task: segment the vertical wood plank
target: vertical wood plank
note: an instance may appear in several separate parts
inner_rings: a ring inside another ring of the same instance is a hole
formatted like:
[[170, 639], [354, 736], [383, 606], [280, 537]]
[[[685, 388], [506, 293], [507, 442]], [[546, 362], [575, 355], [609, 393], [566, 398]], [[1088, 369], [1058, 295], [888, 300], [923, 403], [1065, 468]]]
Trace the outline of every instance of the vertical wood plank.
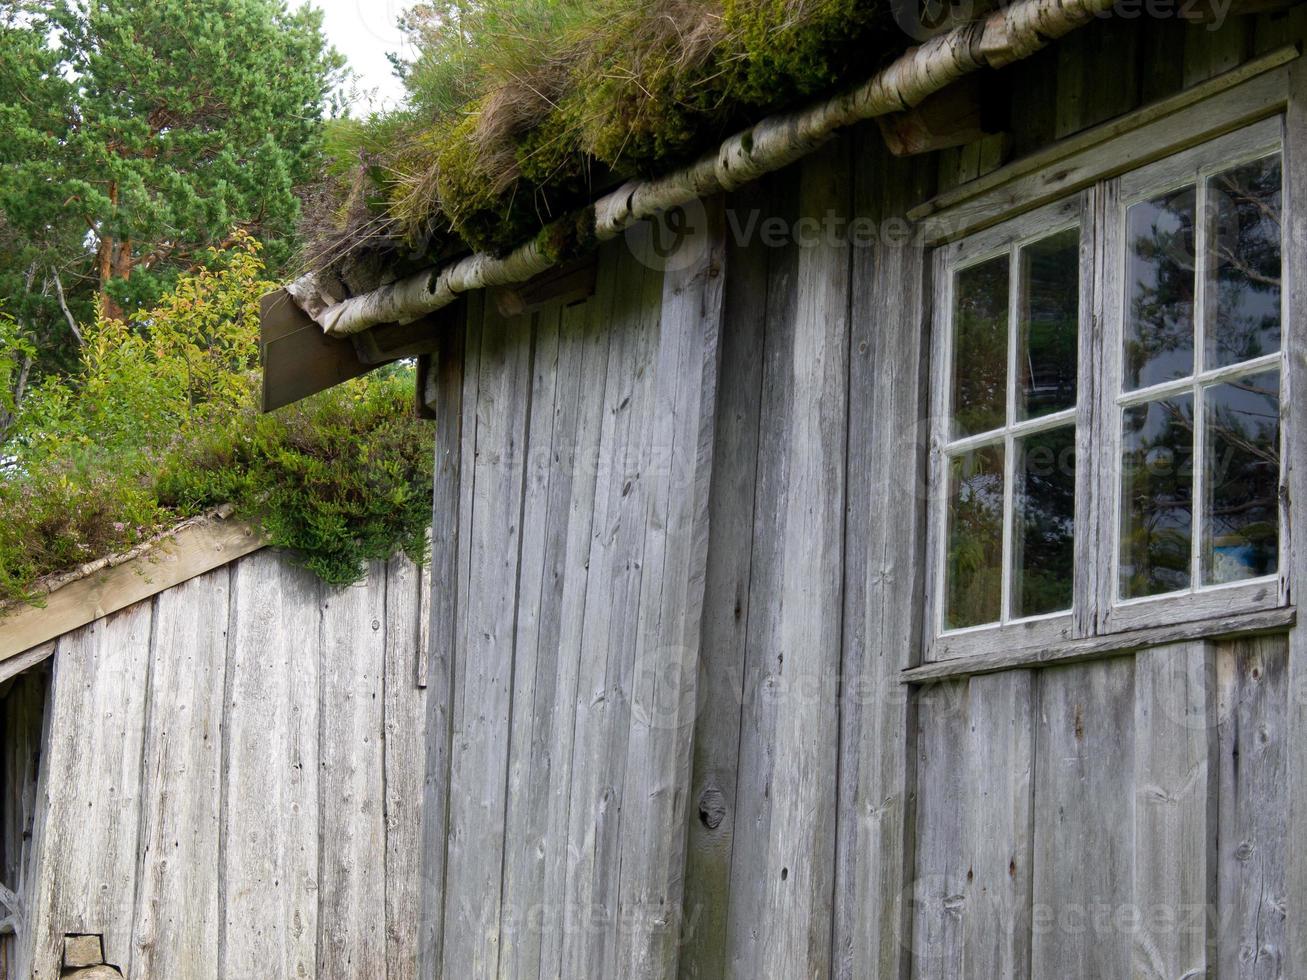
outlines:
[[386, 970], [386, 852], [383, 736], [386, 588], [385, 565], [373, 562], [364, 581], [347, 588], [325, 591], [322, 599], [319, 814], [320, 854], [318, 936], [318, 977], [383, 976]]
[[[761, 956], [766, 924], [762, 918], [772, 810], [772, 780], [775, 766], [777, 694], [784, 652], [779, 631], [784, 610], [777, 600], [781, 588], [782, 554], [786, 518], [784, 503], [788, 486], [788, 456], [786, 452], [792, 410], [790, 360], [796, 331], [798, 247], [793, 244], [768, 250], [768, 283], [761, 371], [762, 383], [748, 603], [749, 614], [746, 622], [735, 828], [733, 833], [728, 916], [727, 977], [758, 977], [767, 967]], [[793, 171], [774, 177], [764, 217], [773, 215], [792, 223], [798, 218], [798, 184]]]
[[1214, 905], [1216, 825], [1215, 758], [1216, 722], [1208, 707], [1214, 695], [1214, 663], [1210, 644], [1191, 643], [1146, 650], [1137, 656], [1135, 670], [1135, 816], [1134, 905], [1141, 917], [1134, 939], [1134, 976], [1206, 976], [1211, 968], [1214, 938], [1208, 911]]
[[466, 614], [466, 645], [460, 649], [462, 685], [455, 694], [459, 707], [455, 723], [450, 782], [450, 809], [444, 949], [445, 974], [475, 978], [495, 976], [498, 968], [500, 903], [505, 824], [508, 727], [510, 722], [523, 478], [530, 393], [531, 321], [527, 318], [504, 319], [488, 304], [482, 326], [474, 451], [470, 460], [473, 476], [469, 537], [464, 538], [470, 559]]
[[609, 326], [614, 332], [605, 398], [607, 415], [602, 433], [577, 694], [568, 844], [572, 854], [565, 899], [563, 975], [612, 975], [616, 972], [620, 821], [630, 713], [631, 684], [645, 543], [646, 467], [654, 466], [651, 442], [656, 351], [658, 345], [662, 279], [647, 256], [637, 256], [619, 245], [617, 300]]
[[602, 432], [611, 413], [605, 394], [613, 334], [611, 316], [620, 286], [614, 271], [620, 253], [612, 247], [600, 251], [597, 294], [585, 304], [563, 312], [566, 359], [579, 358], [578, 407], [570, 455], [563, 455], [558, 464], [570, 472], [570, 500], [557, 519], [565, 524], [565, 535], [555, 572], [561, 579], [557, 632], [557, 668], [543, 752], [549, 760], [543, 831], [543, 886], [536, 915], [540, 937], [539, 977], [562, 977], [566, 917], [570, 909], [565, 896], [574, 855], [570, 843], [571, 795], [582, 648]]
[[61, 638], [56, 655], [51, 697], [50, 732], [41, 813], [42, 830], [35, 895], [32, 976], [40, 980], [58, 976], [65, 933], [102, 933], [107, 961], [126, 969], [130, 964], [142, 787], [142, 771], [153, 604], [145, 601]]
[[425, 785], [422, 814], [422, 899], [419, 944], [419, 975], [425, 980], [438, 980], [443, 966], [443, 941], [450, 779], [453, 740], [453, 698], [457, 652], [462, 639], [459, 609], [466, 601], [466, 585], [462, 572], [460, 545], [463, 523], [463, 474], [465, 363], [466, 332], [472, 316], [469, 311], [465, 329], [445, 335], [433, 360], [436, 400], [430, 407], [436, 415], [436, 432], [430, 574], [424, 589], [429, 596]]
[[[845, 244], [817, 235], [818, 240], [802, 243], [798, 264], [796, 326], [790, 364], [792, 410], [784, 453], [788, 470], [780, 590], [775, 599], [784, 611], [779, 636], [786, 692], [776, 707], [776, 764], [772, 776], [772, 812], [762, 906], [763, 960], [767, 970], [782, 976], [826, 975], [830, 972], [839, 730], [838, 677], [840, 671], [848, 372], [849, 254]], [[801, 169], [800, 212], [806, 215], [848, 212], [849, 152], [847, 143], [834, 143], [805, 161]]]
[[[384, 674], [382, 682], [384, 721], [384, 834], [385, 967], [387, 980], [416, 980], [419, 955], [422, 879], [422, 815], [425, 769], [427, 694], [417, 683], [417, 665], [422, 656], [424, 594], [430, 595], [424, 570], [402, 555], [391, 558], [385, 567]], [[363, 764], [376, 760], [364, 741], [354, 747], [363, 753]], [[370, 861], [365, 874], [373, 873]]]
[[[1287, 413], [1284, 433], [1283, 482], [1290, 502], [1288, 568], [1289, 597], [1296, 601], [1307, 585], [1307, 456], [1307, 416], [1303, 409], [1303, 393], [1307, 393], [1307, 320], [1302, 311], [1307, 310], [1307, 188], [1307, 68], [1300, 58], [1289, 65], [1289, 100], [1285, 122], [1285, 272], [1286, 352]], [[1290, 632], [1286, 764], [1289, 809], [1286, 838], [1291, 842], [1307, 841], [1307, 630], [1300, 625]], [[1284, 957], [1286, 980], [1307, 979], [1307, 847], [1291, 846], [1287, 855], [1285, 906], [1287, 917]]]
[[309, 572], [288, 566], [282, 557], [265, 550], [242, 561], [232, 571], [232, 616], [226, 685], [226, 717], [220, 882], [221, 893], [220, 976], [316, 977], [319, 891], [319, 709], [320, 585]]
[[[732, 847], [737, 827], [736, 787], [739, 776], [740, 731], [749, 604], [765, 320], [768, 307], [768, 251], [757, 242], [737, 241], [728, 229], [724, 307], [710, 500], [709, 534], [701, 647], [700, 709], [694, 732], [692, 786], [689, 798], [681, 974], [689, 980], [710, 980], [726, 975]], [[764, 181], [747, 188], [727, 201], [727, 229], [745, 228], [750, 218], [764, 214], [773, 181]]]
[[549, 775], [547, 750], [558, 659], [557, 634], [544, 624], [555, 617], [563, 582], [553, 573], [567, 527], [559, 512], [568, 506], [563, 484], [570, 481], [570, 468], [564, 468], [559, 457], [565, 453], [579, 393], [579, 356], [565, 363], [561, 349], [561, 310], [553, 307], [538, 314], [530, 412], [522, 510], [522, 544], [519, 575], [512, 721], [509, 732], [508, 789], [500, 933], [499, 976], [506, 978], [538, 975], [541, 932], [533, 912], [543, 900], [544, 842], [543, 831]]
[[170, 589], [157, 596], [149, 682], [142, 796], [143, 802], [131, 976], [218, 978], [219, 955], [219, 880], [222, 729], [230, 604], [230, 570], [223, 568]]
[[[912, 817], [909, 781], [914, 711], [898, 673], [919, 659], [924, 543], [925, 373], [929, 340], [921, 331], [927, 319], [923, 250], [907, 238], [906, 225], [853, 252], [847, 509], [842, 693], [834, 973], [842, 980], [866, 976], [902, 977], [909, 947], [910, 911], [904, 897], [911, 870]], [[907, 203], [930, 194], [929, 172], [910, 161], [891, 160], [869, 130], [855, 142], [855, 159], [871, 161], [854, 169], [855, 217], [875, 219], [881, 229], [893, 229]]]
[[1131, 931], [1118, 928], [1113, 910], [1131, 905], [1133, 899], [1135, 712], [1133, 660], [1121, 659], [1046, 670], [1039, 673], [1039, 711], [1036, 730], [1035, 839], [1032, 921], [1032, 977], [1123, 977], [1131, 975]]
[[964, 976], [980, 978], [1030, 978], [1030, 944], [1033, 861], [1034, 678], [1030, 671], [1014, 671], [971, 679], [968, 694], [967, 768], [965, 781], [966, 847], [969, 858], [963, 890], [964, 926]]
[[918, 692], [916, 749], [919, 802], [916, 814], [915, 876], [905, 884], [914, 912], [911, 940], [911, 976], [916, 980], [955, 980], [964, 976], [964, 953], [968, 854], [966, 796], [957, 797], [967, 784], [967, 731], [969, 723], [969, 685], [964, 681], [933, 685]]
[[1221, 644], [1218, 660], [1219, 766], [1219, 845], [1217, 879], [1218, 977], [1245, 980], [1274, 980], [1285, 974], [1286, 868], [1292, 848], [1285, 834], [1288, 790], [1286, 783], [1288, 686], [1288, 644], [1285, 637], [1277, 636]]
[[645, 548], [632, 686], [620, 862], [618, 916], [626, 926], [619, 931], [618, 969], [631, 978], [671, 978], [678, 972], [678, 948], [685, 911], [683, 907], [687, 801], [690, 793], [691, 742], [696, 718], [708, 537], [708, 511], [726, 262], [724, 216], [720, 197], [704, 203], [705, 214], [682, 240], [664, 276], [650, 460], [646, 470]]

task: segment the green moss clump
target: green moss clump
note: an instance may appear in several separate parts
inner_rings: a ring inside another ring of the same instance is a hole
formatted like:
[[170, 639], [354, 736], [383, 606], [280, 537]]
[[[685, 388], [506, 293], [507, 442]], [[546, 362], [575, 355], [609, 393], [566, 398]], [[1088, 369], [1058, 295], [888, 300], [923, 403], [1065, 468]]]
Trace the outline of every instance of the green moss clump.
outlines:
[[595, 211], [593, 207], [588, 207], [548, 225], [537, 234], [535, 241], [540, 253], [555, 265], [583, 255], [592, 250], [596, 242], [595, 233]]
[[[728, 36], [739, 51], [728, 63], [734, 76], [731, 82], [734, 98], [747, 105], [765, 107], [820, 93], [840, 83], [862, 59], [877, 35], [888, 35], [887, 14], [884, 4], [857, 0], [725, 0], [722, 19]], [[864, 75], [874, 70], [867, 65]]]
[[433, 478], [430, 425], [417, 420], [412, 409], [413, 378], [411, 369], [399, 368], [321, 394], [289, 410], [265, 416], [247, 409], [237, 424], [204, 431], [167, 460], [155, 483], [161, 505], [179, 513], [195, 512], [225, 501], [234, 504], [238, 513], [259, 523], [273, 546], [291, 549], [307, 568], [331, 585], [348, 585], [364, 576], [367, 562], [387, 559], [398, 550], [421, 563], [431, 516], [430, 486]]

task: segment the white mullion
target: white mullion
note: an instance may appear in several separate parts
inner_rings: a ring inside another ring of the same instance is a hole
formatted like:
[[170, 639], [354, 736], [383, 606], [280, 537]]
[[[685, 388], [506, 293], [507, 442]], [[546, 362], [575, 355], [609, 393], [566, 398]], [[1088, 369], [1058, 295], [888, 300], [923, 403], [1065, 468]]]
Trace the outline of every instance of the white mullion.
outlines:
[[1014, 435], [1021, 436], [1037, 434], [1058, 428], [1077, 419], [1078, 405], [1078, 400], [1077, 405], [1071, 408], [1062, 410], [1019, 423], [1010, 428]]
[[1193, 472], [1191, 487], [1191, 578], [1189, 591], [1195, 591], [1202, 583], [1202, 558], [1205, 529], [1205, 454], [1203, 376], [1206, 369], [1206, 350], [1209, 255], [1208, 180], [1200, 174], [1196, 179], [1195, 216], [1195, 282], [1192, 416], [1193, 420], [1192, 460]]
[[1001, 616], [1000, 623], [1008, 623], [1012, 617], [1013, 568], [1014, 545], [1015, 469], [1013, 428], [1017, 415], [1017, 382], [1020, 347], [1019, 326], [1020, 322], [1021, 246], [1015, 245], [1010, 253], [1008, 318], [1007, 413], [1004, 434], [1004, 495], [1003, 512]]

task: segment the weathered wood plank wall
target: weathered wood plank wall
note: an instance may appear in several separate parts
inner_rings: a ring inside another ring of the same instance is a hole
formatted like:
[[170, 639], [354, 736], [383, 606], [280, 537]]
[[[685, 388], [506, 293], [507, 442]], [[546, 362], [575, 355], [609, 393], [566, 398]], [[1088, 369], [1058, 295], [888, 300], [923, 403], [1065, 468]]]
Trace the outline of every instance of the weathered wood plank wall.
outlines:
[[[1008, 134], [925, 158], [891, 160], [871, 127], [727, 200], [721, 311], [679, 295], [686, 273], [663, 273], [620, 241], [601, 249], [597, 294], [582, 305], [511, 322], [470, 303], [467, 334], [444, 352], [438, 396], [446, 417], [437, 508], [459, 528], [436, 548], [433, 674], [452, 686], [451, 719], [432, 701], [433, 817], [428, 831], [427, 976], [945, 977], [1180, 976], [1192, 969], [1253, 978], [1293, 970], [1285, 908], [1296, 887], [1286, 871], [1288, 797], [1307, 798], [1287, 733], [1304, 724], [1292, 698], [1285, 637], [1177, 645], [1114, 659], [910, 688], [899, 675], [920, 660], [928, 289], [926, 261], [902, 215], [935, 193], [1307, 34], [1303, 9], [1186, 26], [1171, 19], [1100, 23], [984, 82], [1010, 104]], [[666, 436], [707, 426], [713, 439], [694, 464], [672, 452], [670, 487], [651, 479], [648, 462]], [[697, 558], [703, 514], [679, 499], [711, 466], [707, 561]], [[1203, 915], [1192, 931], [1153, 918], [1119, 928], [1101, 909]], [[659, 684], [674, 697], [675, 732], [642, 722]], [[720, 332], [720, 372], [698, 405], [686, 399]], [[693, 745], [687, 746], [683, 705], [697, 661]], [[652, 899], [668, 910], [657, 922], [641, 916]], [[780, 241], [768, 243], [767, 219], [780, 219]]]
[[459, 597], [455, 605], [435, 603], [432, 663], [452, 684], [449, 719], [433, 700], [431, 760], [446, 774], [429, 830], [427, 918], [437, 922], [423, 976], [671, 976], [680, 935], [690, 746], [695, 714], [724, 263], [722, 218], [710, 208], [680, 248], [661, 256], [648, 241], [602, 253], [599, 293], [580, 306], [505, 320], [492, 301], [470, 305], [468, 333], [440, 355], [441, 401], [456, 451], [445, 445], [437, 482], [437, 511], [456, 521], [460, 533], [434, 541], [433, 589]]
[[54, 650], [30, 875], [30, 970], [14, 976], [58, 977], [65, 933], [103, 934], [107, 961], [138, 980], [269, 977], [408, 980], [417, 976], [421, 882], [421, 819], [427, 691], [417, 687], [428, 577], [404, 558], [371, 567], [366, 583], [346, 590], [330, 590], [271, 550], [255, 553], [60, 638]]

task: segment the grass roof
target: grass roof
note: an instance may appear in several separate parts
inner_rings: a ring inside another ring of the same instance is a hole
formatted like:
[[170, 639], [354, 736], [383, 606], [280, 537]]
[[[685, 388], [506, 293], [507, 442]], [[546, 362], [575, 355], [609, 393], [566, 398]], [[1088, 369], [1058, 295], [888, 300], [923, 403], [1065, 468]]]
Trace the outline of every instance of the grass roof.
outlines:
[[355, 290], [373, 287], [382, 267], [414, 267], [470, 250], [501, 254], [621, 179], [659, 173], [692, 159], [738, 127], [873, 74], [912, 41], [895, 23], [888, 4], [869, 0], [444, 0], [418, 6], [405, 24], [421, 53], [403, 69], [411, 106], [390, 116], [334, 123], [330, 141], [335, 162], [307, 204], [308, 267], [336, 269]]

